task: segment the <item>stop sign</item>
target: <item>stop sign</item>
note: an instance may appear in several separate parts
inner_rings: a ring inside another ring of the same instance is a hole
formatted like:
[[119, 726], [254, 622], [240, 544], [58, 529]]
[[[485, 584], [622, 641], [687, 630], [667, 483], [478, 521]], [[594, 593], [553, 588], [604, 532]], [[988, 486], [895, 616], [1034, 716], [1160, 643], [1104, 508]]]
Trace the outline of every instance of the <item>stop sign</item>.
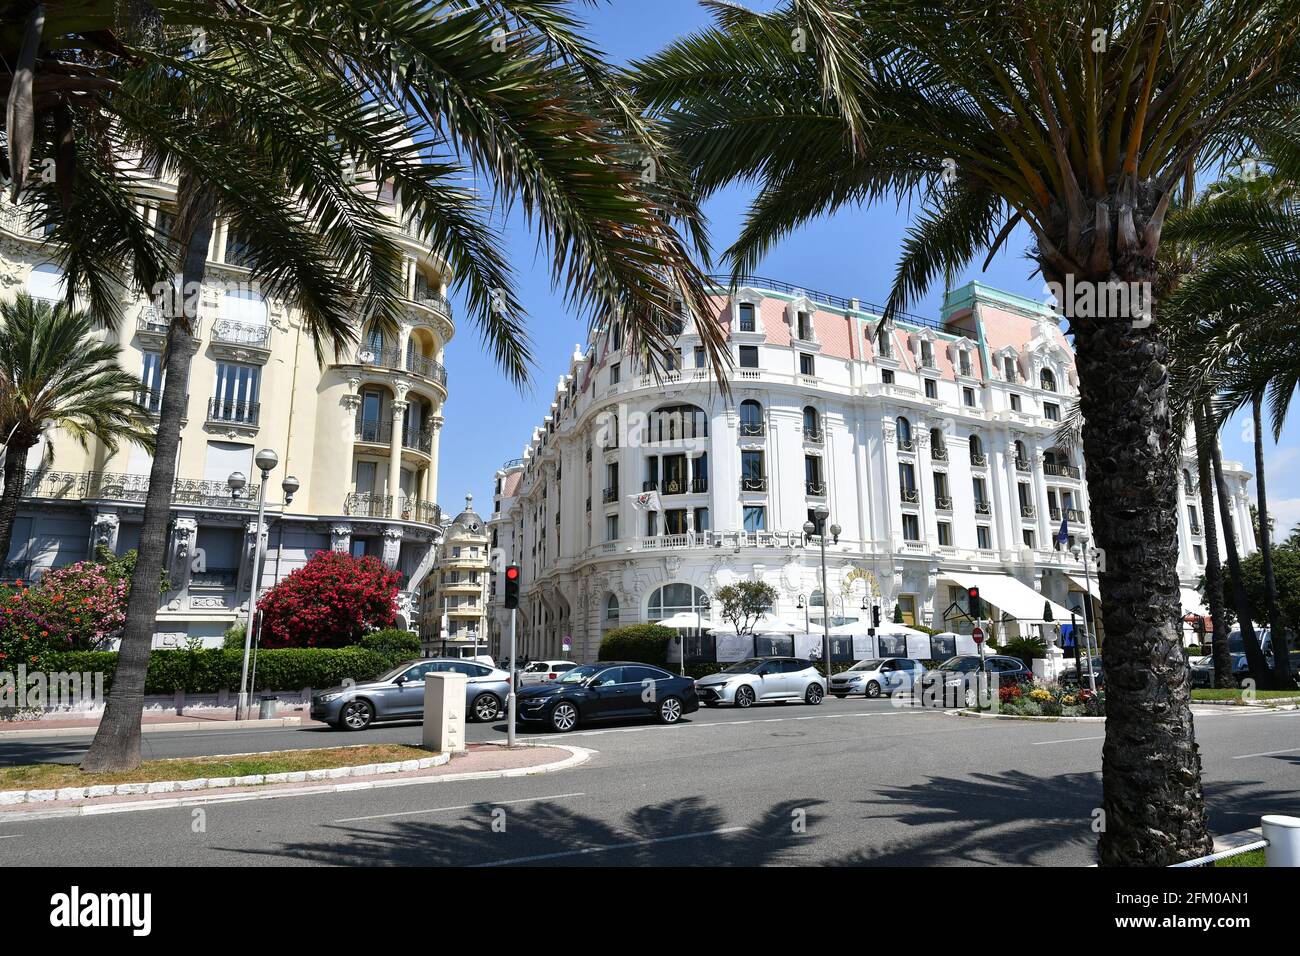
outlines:
[[972, 629], [972, 637], [976, 644], [980, 644], [984, 641], [985, 635], [984, 630], [978, 626]]

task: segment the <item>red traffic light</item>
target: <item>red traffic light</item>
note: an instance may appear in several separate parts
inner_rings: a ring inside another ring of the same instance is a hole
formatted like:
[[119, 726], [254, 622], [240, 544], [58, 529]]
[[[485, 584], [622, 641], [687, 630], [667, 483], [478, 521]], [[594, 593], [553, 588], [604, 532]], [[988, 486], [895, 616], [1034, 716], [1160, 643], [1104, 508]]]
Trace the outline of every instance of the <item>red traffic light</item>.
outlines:
[[505, 575], [507, 580], [513, 581], [518, 579], [520, 572], [519, 566], [515, 565], [510, 565], [505, 570]]
[[504, 607], [508, 609], [516, 609], [519, 604], [520, 578], [520, 566], [516, 564], [509, 564], [504, 570]]

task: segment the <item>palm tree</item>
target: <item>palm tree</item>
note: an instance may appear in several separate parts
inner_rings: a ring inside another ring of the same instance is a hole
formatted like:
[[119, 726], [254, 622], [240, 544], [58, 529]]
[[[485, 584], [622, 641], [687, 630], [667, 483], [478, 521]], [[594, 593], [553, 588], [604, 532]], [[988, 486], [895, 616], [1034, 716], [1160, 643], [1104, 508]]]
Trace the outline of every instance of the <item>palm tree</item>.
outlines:
[[653, 113], [664, 116], [703, 196], [739, 179], [758, 183], [759, 192], [728, 255], [734, 276], [749, 270], [790, 230], [830, 211], [878, 199], [919, 195], [925, 205], [906, 241], [882, 322], [924, 292], [932, 282], [1003, 246], [1018, 224], [1029, 228], [1036, 265], [1058, 294], [1072, 333], [1080, 376], [1088, 482], [1096, 541], [1108, 557], [1101, 584], [1110, 626], [1104, 655], [1110, 686], [1102, 791], [1107, 824], [1098, 846], [1103, 864], [1163, 864], [1210, 848], [1180, 635], [1176, 562], [1176, 435], [1168, 404], [1169, 345], [1138, 307], [1107, 315], [1081, 307], [1118, 286], [1142, 301], [1154, 281], [1163, 225], [1184, 167], [1253, 141], [1265, 117], [1296, 94], [1300, 7], [1292, 0], [1227, 0], [1215, 4], [1118, 0], [956, 0], [905, 5], [889, 0], [793, 0], [768, 15], [719, 4], [718, 26], [683, 39], [636, 67], [636, 88]]
[[[149, 290], [179, 272], [183, 294], [202, 283], [214, 222], [222, 216], [250, 243], [254, 278], [263, 288], [298, 305], [321, 357], [354, 341], [359, 316], [393, 324], [402, 306], [401, 264], [375, 187], [382, 182], [400, 196], [406, 225], [443, 252], [488, 345], [510, 380], [524, 382], [531, 363], [523, 314], [490, 203], [460, 184], [472, 174], [495, 187], [494, 203], [520, 207], [549, 247], [552, 277], [594, 324], [620, 320], [630, 345], [663, 343], [682, 303], [694, 316], [706, 315], [705, 282], [676, 226], [683, 223], [701, 249], [700, 219], [659, 139], [563, 8], [549, 2], [424, 3], [413, 0], [373, 2], [274, 3], [203, 8], [160, 1], [152, 28], [115, 24], [113, 4], [91, 4], [103, 30], [83, 11], [52, 13], [35, 32], [46, 39], [34, 59], [15, 48], [10, 114], [16, 117], [9, 156], [53, 160], [60, 171], [52, 180], [30, 179], [22, 193], [35, 220], [51, 225], [50, 245], [73, 285], [111, 310], [123, 274]], [[161, 567], [197, 296], [166, 295], [170, 316], [157, 446], [144, 513], [136, 580], [155, 577]], [[83, 769], [120, 769], [138, 765], [141, 694], [156, 610], [143, 587], [135, 587], [111, 697]], [[168, 235], [157, 237], [137, 214], [129, 174], [137, 166], [178, 180], [176, 216]], [[712, 360], [723, 361], [723, 339], [714, 322], [698, 325]], [[70, 80], [59, 73], [71, 58], [89, 64]], [[64, 84], [77, 87], [77, 96], [59, 97]], [[77, 121], [59, 125], [64, 110]]]
[[53, 305], [21, 293], [15, 301], [0, 303], [0, 429], [5, 436], [3, 492], [0, 496], [0, 556], [8, 556], [15, 516], [24, 491], [26, 463], [30, 451], [51, 428], [72, 437], [85, 447], [92, 436], [112, 452], [125, 440], [153, 450], [152, 424], [147, 411], [132, 397], [140, 382], [118, 366], [118, 345], [95, 336], [91, 316], [61, 304]]

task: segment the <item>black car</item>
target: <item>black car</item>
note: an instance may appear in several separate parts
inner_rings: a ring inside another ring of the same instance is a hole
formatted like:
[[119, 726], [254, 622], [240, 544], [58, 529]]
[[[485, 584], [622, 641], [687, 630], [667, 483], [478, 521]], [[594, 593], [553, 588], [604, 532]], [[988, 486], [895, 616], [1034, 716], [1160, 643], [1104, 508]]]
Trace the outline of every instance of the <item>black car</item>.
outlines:
[[959, 655], [944, 661], [939, 667], [929, 671], [921, 678], [922, 703], [940, 706], [956, 706], [975, 707], [981, 690], [978, 673], [982, 670], [989, 675], [988, 687], [1000, 688], [1032, 681], [1032, 671], [1018, 658], [1001, 655]]
[[517, 695], [516, 721], [520, 724], [543, 724], [559, 732], [571, 731], [581, 722], [641, 717], [653, 717], [663, 724], [675, 724], [682, 716], [696, 711], [699, 707], [694, 681], [689, 678], [676, 676], [658, 667], [634, 662], [607, 662], [576, 667], [562, 674], [553, 682], [521, 688]]

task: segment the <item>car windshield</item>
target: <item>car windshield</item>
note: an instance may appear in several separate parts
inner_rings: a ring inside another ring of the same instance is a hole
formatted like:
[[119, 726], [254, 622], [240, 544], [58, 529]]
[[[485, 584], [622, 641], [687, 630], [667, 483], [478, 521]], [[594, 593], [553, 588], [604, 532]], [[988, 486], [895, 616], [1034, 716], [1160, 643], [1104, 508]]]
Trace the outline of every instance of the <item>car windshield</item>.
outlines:
[[559, 683], [577, 684], [581, 683], [600, 671], [604, 669], [605, 665], [583, 665], [568, 671], [558, 678]]
[[417, 662], [415, 661], [408, 661], [399, 665], [380, 675], [376, 680], [378, 682], [386, 682], [394, 680], [400, 674], [407, 670]]
[[979, 669], [979, 659], [975, 657], [959, 657], [949, 659], [939, 666], [939, 670], [944, 671], [965, 673]]
[[740, 661], [724, 669], [719, 673], [732, 674], [752, 673], [765, 663], [765, 659], [755, 658]]
[[878, 669], [882, 661], [879, 659], [871, 659], [857, 662], [850, 670], [855, 671], [870, 671]]

